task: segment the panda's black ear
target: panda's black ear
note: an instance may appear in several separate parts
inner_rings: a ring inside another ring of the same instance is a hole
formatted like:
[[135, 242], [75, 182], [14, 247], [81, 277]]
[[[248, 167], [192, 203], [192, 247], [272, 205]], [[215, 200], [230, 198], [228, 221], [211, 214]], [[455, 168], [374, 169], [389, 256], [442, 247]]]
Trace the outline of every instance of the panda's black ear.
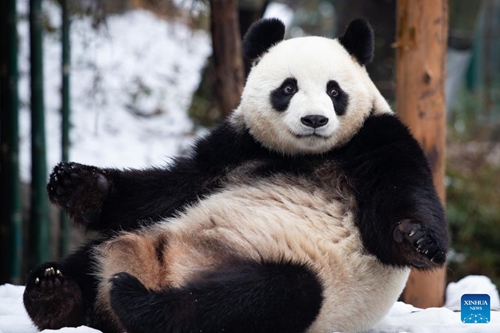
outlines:
[[283, 40], [285, 31], [285, 26], [281, 20], [274, 18], [269, 19], [262, 19], [253, 23], [245, 34], [243, 41], [243, 55], [247, 58], [253, 60], [260, 56], [272, 46]]
[[365, 65], [371, 62], [373, 58], [374, 48], [374, 35], [373, 30], [368, 22], [365, 19], [359, 18], [350, 22], [343, 36], [339, 37], [338, 40], [348, 52], [356, 58], [359, 64]]

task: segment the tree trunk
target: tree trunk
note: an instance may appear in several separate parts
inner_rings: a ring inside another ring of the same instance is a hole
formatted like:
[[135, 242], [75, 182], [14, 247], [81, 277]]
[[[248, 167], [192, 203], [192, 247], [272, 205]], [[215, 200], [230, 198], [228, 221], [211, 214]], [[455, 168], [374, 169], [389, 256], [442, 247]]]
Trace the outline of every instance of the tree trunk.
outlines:
[[211, 27], [213, 51], [213, 57], [216, 75], [216, 89], [221, 109], [224, 117], [226, 117], [238, 106], [243, 88], [244, 78], [244, 74], [238, 18], [237, 4], [237, 0], [210, 0], [211, 8]]
[[[248, 0], [246, 1], [239, 1], [239, 13], [238, 11], [239, 19], [239, 26], [241, 37], [242, 40], [251, 24], [263, 17], [269, 1], [265, 0], [254, 0], [250, 1]], [[247, 77], [249, 73], [252, 66], [252, 60], [243, 57], [244, 69], [245, 77]]]
[[[444, 92], [448, 18], [447, 0], [423, 0], [419, 1], [397, 0], [397, 30], [396, 39], [397, 53], [396, 94], [399, 116], [409, 127], [412, 133], [420, 143], [429, 161], [433, 174], [434, 183], [441, 201], [445, 204], [445, 189], [444, 185], [445, 167], [445, 141], [446, 119], [445, 96]], [[402, 300], [415, 306], [424, 308], [428, 307], [443, 306], [444, 298], [446, 270], [445, 268], [434, 271], [423, 273], [415, 270], [411, 272]]]

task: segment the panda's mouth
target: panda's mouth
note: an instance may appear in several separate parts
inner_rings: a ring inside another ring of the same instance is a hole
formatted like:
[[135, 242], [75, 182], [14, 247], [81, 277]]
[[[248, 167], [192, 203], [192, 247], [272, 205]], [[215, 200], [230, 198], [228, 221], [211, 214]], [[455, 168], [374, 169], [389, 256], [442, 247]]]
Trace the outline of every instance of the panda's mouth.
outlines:
[[311, 132], [313, 133], [302, 134], [292, 133], [295, 137], [300, 138], [315, 138], [326, 139], [329, 137], [324, 135], [323, 135], [316, 132]]

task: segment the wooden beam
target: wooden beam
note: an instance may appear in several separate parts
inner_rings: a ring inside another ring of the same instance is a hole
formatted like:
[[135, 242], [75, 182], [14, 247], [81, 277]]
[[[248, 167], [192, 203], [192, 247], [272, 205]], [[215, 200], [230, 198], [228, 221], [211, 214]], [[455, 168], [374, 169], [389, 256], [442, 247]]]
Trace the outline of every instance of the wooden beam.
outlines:
[[[445, 170], [445, 140], [446, 132], [445, 81], [445, 69], [448, 23], [448, 13], [447, 0], [398, 0], [397, 5], [396, 62], [397, 66], [396, 77], [396, 95], [398, 115], [409, 127], [412, 133], [420, 143], [425, 152], [431, 166], [434, 183], [441, 201], [445, 204], [445, 188], [444, 184]], [[423, 273], [413, 269], [402, 297], [405, 302], [421, 308], [443, 306], [444, 300], [446, 270], [444, 269]]]

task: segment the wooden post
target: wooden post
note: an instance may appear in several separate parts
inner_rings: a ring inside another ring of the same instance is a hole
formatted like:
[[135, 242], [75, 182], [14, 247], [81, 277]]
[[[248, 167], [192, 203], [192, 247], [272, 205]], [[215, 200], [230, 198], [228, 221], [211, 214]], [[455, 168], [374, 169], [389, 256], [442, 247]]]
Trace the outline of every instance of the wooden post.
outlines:
[[232, 110], [238, 106], [243, 88], [244, 80], [244, 70], [238, 19], [237, 0], [210, 0], [211, 8], [211, 28], [214, 66], [216, 74], [216, 90], [218, 97], [220, 106], [224, 117], [230, 114]]
[[[396, 41], [397, 53], [396, 92], [398, 115], [409, 127], [412, 133], [420, 143], [425, 152], [431, 166], [434, 183], [441, 201], [445, 204], [445, 189], [444, 185], [445, 167], [445, 141], [446, 119], [445, 96], [445, 68], [448, 20], [447, 0], [397, 0], [397, 26]], [[412, 270], [403, 295], [404, 301], [418, 307], [424, 308], [442, 306], [444, 301], [446, 269], [442, 269], [424, 273]]]

